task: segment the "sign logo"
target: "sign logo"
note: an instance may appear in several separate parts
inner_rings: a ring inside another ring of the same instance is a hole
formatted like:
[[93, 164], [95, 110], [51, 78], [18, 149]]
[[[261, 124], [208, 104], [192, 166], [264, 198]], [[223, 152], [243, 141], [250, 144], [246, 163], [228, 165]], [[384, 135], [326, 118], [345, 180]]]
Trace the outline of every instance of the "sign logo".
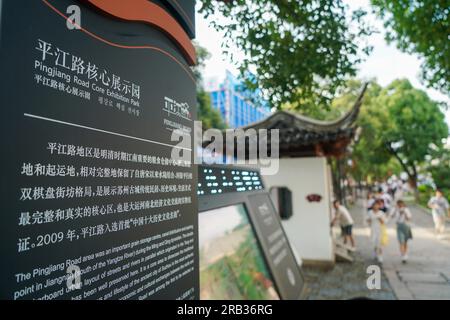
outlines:
[[270, 212], [267, 204], [268, 203], [264, 203], [264, 204], [259, 206], [258, 208], [260, 213], [262, 216], [266, 216], [271, 213]]
[[190, 106], [187, 102], [181, 103], [171, 98], [165, 96], [164, 101], [163, 111], [167, 112], [169, 115], [173, 115], [191, 121], [192, 119], [192, 115], [190, 111]]
[[273, 217], [270, 214], [270, 210], [266, 202], [262, 205], [258, 206], [258, 210], [263, 219], [264, 224], [268, 226], [272, 225], [273, 221]]

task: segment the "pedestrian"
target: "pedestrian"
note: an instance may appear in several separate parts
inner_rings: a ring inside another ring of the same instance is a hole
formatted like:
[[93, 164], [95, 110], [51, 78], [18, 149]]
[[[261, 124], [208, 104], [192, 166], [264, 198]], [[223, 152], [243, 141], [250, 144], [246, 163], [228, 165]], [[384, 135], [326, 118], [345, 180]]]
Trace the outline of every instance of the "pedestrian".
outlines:
[[436, 190], [435, 196], [430, 199], [428, 203], [428, 207], [432, 209], [433, 221], [434, 221], [436, 234], [438, 237], [443, 235], [445, 231], [445, 224], [446, 216], [450, 214], [450, 208], [449, 203], [443, 195], [442, 190]]
[[401, 200], [403, 198], [403, 194], [404, 190], [403, 183], [401, 179], [400, 178], [397, 182], [396, 187], [396, 191], [394, 197], [395, 200]]
[[376, 199], [374, 195], [370, 190], [367, 194], [366, 204], [366, 208], [368, 212], [371, 210], [373, 205], [376, 200]]
[[398, 200], [395, 208], [390, 216], [396, 223], [397, 231], [397, 237], [400, 247], [401, 258], [403, 263], [406, 263], [408, 259], [408, 241], [412, 239], [412, 232], [410, 224], [411, 218], [412, 220], [412, 215], [409, 209], [403, 200]]
[[382, 198], [382, 189], [380, 188], [378, 188], [374, 194], [375, 202], [379, 202], [379, 208], [381, 211], [385, 211], [384, 208], [384, 202]]
[[380, 188], [378, 191], [376, 198], [379, 200], [383, 201], [381, 202], [380, 203], [380, 210], [386, 213], [389, 213], [390, 211], [393, 200], [389, 193]]
[[384, 212], [380, 208], [382, 204], [382, 200], [377, 200], [373, 205], [371, 210], [369, 212], [367, 221], [370, 227], [371, 231], [371, 238], [373, 243], [374, 249], [374, 253], [379, 263], [383, 263], [383, 235], [384, 237], [383, 231], [384, 225], [386, 220]]
[[339, 200], [333, 200], [333, 206], [335, 210], [334, 217], [331, 224], [334, 225], [337, 220], [341, 228], [341, 234], [344, 240], [344, 244], [350, 242], [351, 246], [350, 251], [355, 251], [356, 250], [354, 238], [352, 234], [352, 230], [354, 222], [347, 208], [341, 204]]

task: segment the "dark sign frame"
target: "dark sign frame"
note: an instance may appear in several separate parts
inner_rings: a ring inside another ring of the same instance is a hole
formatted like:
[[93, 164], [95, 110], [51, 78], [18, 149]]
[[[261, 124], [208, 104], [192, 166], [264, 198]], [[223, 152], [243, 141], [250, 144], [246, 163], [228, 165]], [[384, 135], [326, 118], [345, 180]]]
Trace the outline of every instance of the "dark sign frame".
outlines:
[[[297, 268], [292, 272], [297, 273], [295, 277], [300, 277], [301, 284], [293, 288], [287, 288], [283, 273], [277, 268], [269, 257], [269, 248], [267, 242], [264, 240], [267, 235], [261, 226], [261, 221], [255, 209], [255, 197], [261, 197], [267, 199], [270, 204], [275, 223], [281, 228], [282, 236], [287, 240], [287, 237], [280, 220], [271, 201], [270, 194], [263, 188], [262, 190], [239, 192], [232, 192], [221, 194], [213, 194], [199, 195], [198, 200], [199, 210], [199, 214], [215, 209], [238, 205], [244, 205], [249, 217], [250, 223], [255, 233], [265, 261], [271, 275], [274, 280], [274, 284], [281, 299], [286, 300], [293, 300], [304, 299], [305, 295], [305, 282], [304, 277], [300, 268], [297, 264], [291, 247], [288, 241], [285, 243], [288, 251], [288, 259], [294, 261]], [[203, 169], [207, 168], [218, 169], [225, 169], [229, 170], [231, 166], [223, 165], [217, 165], [205, 166], [199, 166], [199, 183], [202, 181], [200, 176]], [[233, 169], [247, 171], [254, 171], [256, 170], [240, 167], [232, 167]]]
[[[183, 147], [171, 137], [175, 127], [191, 133], [196, 117], [196, 82], [189, 65], [196, 55], [189, 37], [164, 2], [134, 1], [135, 5], [149, 9], [158, 8], [161, 18], [155, 22], [155, 16], [128, 6], [117, 6], [111, 14], [106, 10], [113, 0], [33, 0], [0, 1], [0, 66], [3, 76], [0, 94], [2, 145], [5, 154], [2, 158], [3, 172], [1, 183], [2, 221], [0, 228], [0, 252], [1, 258], [0, 299], [28, 300], [85, 299], [198, 299], [197, 201], [196, 192], [197, 167], [193, 159], [193, 136], [188, 146]], [[173, 149], [188, 152], [183, 159], [174, 159]], [[193, 1], [187, 1], [180, 7], [186, 10], [194, 11]]]

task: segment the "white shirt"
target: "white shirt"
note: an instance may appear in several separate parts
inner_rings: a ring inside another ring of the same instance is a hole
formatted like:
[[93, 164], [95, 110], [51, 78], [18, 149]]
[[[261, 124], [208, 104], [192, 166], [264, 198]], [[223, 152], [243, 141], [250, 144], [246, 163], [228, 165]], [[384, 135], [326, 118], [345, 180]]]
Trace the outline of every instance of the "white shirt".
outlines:
[[393, 199], [392, 198], [388, 193], [383, 193], [381, 197], [381, 198], [384, 202], [385, 208], [389, 209], [391, 207]]
[[[376, 213], [374, 210], [370, 210], [368, 214], [368, 219], [370, 222], [372, 231], [375, 232], [379, 232], [380, 228], [381, 228], [381, 224], [385, 222], [385, 215], [383, 211], [379, 210]], [[381, 222], [380, 220], [381, 218]]]
[[395, 208], [391, 215], [391, 218], [397, 223], [405, 223], [412, 218], [412, 215], [409, 209], [405, 207], [403, 208]]
[[376, 199], [372, 198], [371, 198], [367, 200], [367, 209], [370, 209], [373, 205], [375, 203]]
[[345, 226], [352, 225], [354, 224], [354, 220], [352, 219], [351, 215], [347, 209], [342, 205], [340, 205], [335, 211], [335, 216], [339, 221], [340, 226]]
[[381, 227], [384, 222], [385, 222], [385, 218], [384, 213], [380, 210], [376, 212], [372, 210], [370, 210], [368, 214], [368, 220], [370, 221], [371, 235], [372, 241], [375, 247], [380, 247], [381, 245]]
[[449, 208], [449, 204], [447, 200], [443, 197], [432, 197], [428, 203], [428, 205], [436, 207], [432, 208], [433, 214], [438, 215], [446, 215]]

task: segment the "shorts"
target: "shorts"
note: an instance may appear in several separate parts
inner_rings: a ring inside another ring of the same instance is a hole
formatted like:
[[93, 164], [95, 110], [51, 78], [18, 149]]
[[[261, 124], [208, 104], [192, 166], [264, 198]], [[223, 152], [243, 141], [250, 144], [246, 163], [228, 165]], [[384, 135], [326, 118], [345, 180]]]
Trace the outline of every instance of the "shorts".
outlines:
[[349, 225], [345, 226], [341, 226], [341, 230], [342, 236], [351, 236], [352, 234], [352, 229], [353, 225]]
[[412, 232], [410, 226], [404, 223], [398, 223], [397, 226], [397, 237], [400, 244], [406, 244], [408, 240], [412, 239]]
[[433, 213], [433, 218], [435, 225], [436, 229], [444, 229], [445, 227], [445, 215], [441, 215], [439, 214]]

